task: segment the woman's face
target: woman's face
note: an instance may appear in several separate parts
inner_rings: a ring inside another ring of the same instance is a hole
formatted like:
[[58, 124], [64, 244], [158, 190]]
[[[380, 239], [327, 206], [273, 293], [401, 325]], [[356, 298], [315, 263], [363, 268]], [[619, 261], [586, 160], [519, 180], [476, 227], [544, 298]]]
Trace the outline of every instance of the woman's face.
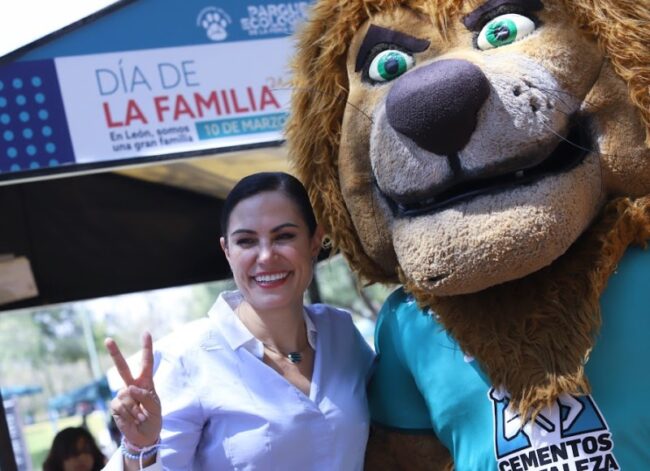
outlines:
[[229, 216], [227, 242], [221, 237], [221, 244], [230, 265], [236, 284], [247, 302], [256, 310], [270, 310], [302, 306], [303, 294], [311, 281], [313, 270], [313, 258], [318, 254], [322, 238], [322, 231], [319, 227], [313, 236], [309, 236], [309, 231], [303, 218], [295, 203], [280, 191], [270, 191], [260, 193], [239, 202]]
[[92, 471], [94, 464], [94, 460], [90, 446], [85, 438], [79, 437], [76, 444], [76, 453], [67, 458], [63, 462], [63, 471]]

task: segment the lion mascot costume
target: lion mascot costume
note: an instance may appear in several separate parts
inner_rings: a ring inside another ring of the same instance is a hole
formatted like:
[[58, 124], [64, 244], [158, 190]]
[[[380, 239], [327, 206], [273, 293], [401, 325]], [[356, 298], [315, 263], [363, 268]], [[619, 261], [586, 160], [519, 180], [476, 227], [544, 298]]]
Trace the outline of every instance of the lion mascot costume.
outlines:
[[366, 459], [367, 469], [488, 471], [650, 469], [650, 251], [643, 250], [650, 235], [650, 2], [640, 0], [317, 0], [299, 37], [294, 66], [292, 114], [287, 131], [291, 158], [333, 243], [364, 281], [401, 283], [379, 313], [376, 335], [378, 362], [368, 389], [373, 422]]

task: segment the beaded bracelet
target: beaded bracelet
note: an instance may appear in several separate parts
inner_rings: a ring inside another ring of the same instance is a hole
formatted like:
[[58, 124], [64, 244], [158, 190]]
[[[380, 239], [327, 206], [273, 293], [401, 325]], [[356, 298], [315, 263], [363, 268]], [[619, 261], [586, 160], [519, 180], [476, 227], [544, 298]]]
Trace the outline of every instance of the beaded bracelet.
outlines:
[[143, 447], [139, 447], [133, 444], [124, 436], [122, 436], [121, 442], [128, 451], [139, 453], [143, 451], [148, 451], [154, 448], [159, 446], [160, 442], [160, 438], [153, 444], [149, 446]]
[[135, 461], [139, 461], [139, 469], [143, 470], [143, 460], [156, 454], [160, 445], [160, 439], [152, 445], [145, 447], [138, 447], [132, 444], [124, 437], [122, 437], [120, 448], [122, 454], [125, 459]]

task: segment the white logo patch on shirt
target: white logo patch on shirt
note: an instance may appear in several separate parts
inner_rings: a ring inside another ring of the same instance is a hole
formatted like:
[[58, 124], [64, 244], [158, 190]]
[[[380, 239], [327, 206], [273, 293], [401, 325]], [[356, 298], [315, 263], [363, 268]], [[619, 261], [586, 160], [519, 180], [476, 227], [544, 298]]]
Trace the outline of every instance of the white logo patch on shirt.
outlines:
[[564, 393], [552, 406], [541, 411], [534, 421], [522, 425], [521, 419], [518, 413], [509, 407], [510, 397], [508, 393], [492, 387], [487, 394], [493, 404], [494, 434], [494, 449], [499, 471], [600, 471], [620, 469], [613, 453], [613, 442], [609, 428], [591, 396], [573, 396]]

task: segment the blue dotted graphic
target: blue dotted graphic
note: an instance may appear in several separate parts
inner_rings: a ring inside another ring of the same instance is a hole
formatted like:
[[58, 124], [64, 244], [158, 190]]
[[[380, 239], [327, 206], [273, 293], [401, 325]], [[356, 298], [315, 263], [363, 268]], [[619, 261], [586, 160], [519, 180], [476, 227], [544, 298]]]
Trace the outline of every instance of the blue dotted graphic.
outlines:
[[5, 65], [0, 68], [0, 180], [6, 173], [8, 178], [20, 177], [15, 175], [37, 170], [42, 173], [48, 168], [57, 167], [75, 162], [57, 76], [53, 60], [21, 61]]

